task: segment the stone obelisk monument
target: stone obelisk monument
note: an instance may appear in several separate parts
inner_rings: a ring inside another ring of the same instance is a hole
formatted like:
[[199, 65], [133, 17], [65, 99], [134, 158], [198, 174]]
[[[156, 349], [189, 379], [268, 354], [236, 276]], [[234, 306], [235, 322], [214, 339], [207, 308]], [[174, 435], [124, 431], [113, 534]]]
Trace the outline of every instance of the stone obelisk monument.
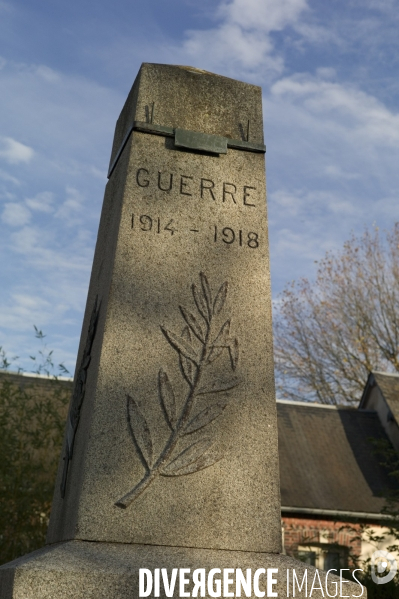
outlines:
[[[138, 597], [139, 569], [211, 568], [277, 568], [279, 573], [273, 590], [286, 597], [286, 571], [291, 568], [303, 574], [305, 566], [281, 554], [281, 534], [276, 413], [274, 387], [262, 106], [261, 88], [189, 67], [143, 64], [117, 122], [77, 364], [75, 383], [53, 503], [47, 547], [1, 568], [1, 598], [60, 599]], [[315, 589], [313, 597], [324, 596]]]

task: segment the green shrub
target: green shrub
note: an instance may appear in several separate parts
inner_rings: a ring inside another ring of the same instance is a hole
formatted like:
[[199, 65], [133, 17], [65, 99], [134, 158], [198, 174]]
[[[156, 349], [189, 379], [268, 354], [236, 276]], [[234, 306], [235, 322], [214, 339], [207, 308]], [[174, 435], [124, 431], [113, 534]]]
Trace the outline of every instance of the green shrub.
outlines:
[[[3, 367], [0, 371], [0, 564], [44, 546], [61, 447], [71, 388], [71, 382], [61, 381], [52, 376], [32, 378], [6, 371], [9, 365], [0, 347], [0, 357]], [[51, 352], [50, 359], [47, 365], [51, 364]]]

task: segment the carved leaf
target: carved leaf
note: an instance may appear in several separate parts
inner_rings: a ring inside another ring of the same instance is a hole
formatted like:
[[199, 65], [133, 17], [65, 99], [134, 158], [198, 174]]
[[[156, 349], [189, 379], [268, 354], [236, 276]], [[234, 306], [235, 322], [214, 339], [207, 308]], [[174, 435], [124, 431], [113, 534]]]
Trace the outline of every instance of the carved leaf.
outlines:
[[238, 339], [234, 338], [229, 345], [229, 351], [232, 370], [235, 371], [237, 366], [239, 355], [239, 348]]
[[217, 359], [221, 354], [225, 348], [224, 346], [217, 346], [219, 347], [212, 346], [207, 359], [207, 363], [211, 363]]
[[230, 320], [227, 320], [223, 325], [219, 333], [214, 341], [212, 345], [215, 346], [225, 346], [229, 336], [230, 328]]
[[204, 273], [201, 272], [200, 275], [201, 284], [203, 292], [206, 302], [208, 314], [210, 316], [212, 313], [212, 296], [210, 286], [207, 278]]
[[194, 316], [183, 307], [179, 306], [182, 315], [184, 319], [196, 337], [203, 343], [204, 343], [204, 335], [200, 325], [199, 324]]
[[180, 367], [183, 375], [188, 384], [192, 387], [194, 381], [195, 371], [195, 365], [191, 361], [180, 354], [179, 359], [180, 363]]
[[198, 360], [198, 356], [192, 346], [181, 337], [178, 336], [161, 326], [161, 329], [164, 335], [174, 349], [187, 358], [191, 359], [196, 365]]
[[227, 294], [228, 286], [228, 282], [224, 282], [226, 283], [223, 283], [218, 292], [215, 299], [213, 306], [213, 313], [214, 315], [218, 315], [221, 311], [225, 302], [225, 301]]
[[184, 340], [191, 344], [192, 339], [189, 327], [187, 326], [185, 326], [182, 331], [181, 336]]
[[185, 469], [189, 466], [194, 467], [189, 472], [194, 472], [197, 470], [196, 463], [207, 450], [211, 447], [212, 443], [211, 439], [202, 439], [197, 441], [184, 450], [173, 460], [169, 464], [163, 468], [162, 474], [168, 476], [173, 476], [183, 474], [181, 470]]
[[127, 395], [128, 405], [128, 420], [133, 438], [143, 458], [148, 465], [152, 464], [153, 451], [151, 435], [148, 425], [137, 404], [131, 396]]
[[158, 377], [158, 381], [159, 393], [168, 423], [171, 429], [174, 430], [176, 423], [176, 406], [175, 397], [172, 386], [166, 373], [165, 373], [161, 367]]
[[199, 312], [208, 323], [209, 321], [209, 316], [206, 301], [204, 296], [201, 289], [200, 291], [194, 283], [192, 286], [192, 291], [194, 300], [197, 308]]
[[92, 312], [90, 320], [88, 332], [86, 341], [85, 350], [84, 350], [86, 355], [90, 353], [91, 349], [93, 343], [96, 330], [99, 313], [100, 306], [97, 306], [98, 302], [98, 296], [97, 294], [95, 301]]
[[225, 380], [217, 379], [208, 384], [203, 386], [198, 390], [197, 395], [201, 395], [211, 393], [226, 391], [235, 387], [239, 384], [240, 380], [236, 377]]
[[202, 428], [214, 420], [221, 415], [227, 404], [227, 402], [220, 402], [203, 409], [198, 415], [194, 417], [184, 430], [184, 434], [189, 434], [193, 432]]
[[218, 334], [210, 348], [209, 354], [207, 358], [207, 362], [211, 363], [217, 359], [221, 354], [224, 348], [228, 348], [227, 343], [229, 335], [230, 327], [230, 319], [224, 323], [224, 324]]
[[[179, 354], [180, 367], [183, 375], [186, 380], [191, 387], [193, 385], [196, 369], [195, 364], [190, 360], [181, 354]], [[187, 342], [191, 343], [191, 337], [190, 330], [187, 325], [183, 330], [181, 336]]]
[[177, 470], [166, 472], [165, 470], [162, 474], [165, 476], [178, 476], [190, 474], [204, 469], [213, 465], [222, 459], [223, 455], [211, 449], [211, 450], [206, 452], [195, 461], [188, 465]]

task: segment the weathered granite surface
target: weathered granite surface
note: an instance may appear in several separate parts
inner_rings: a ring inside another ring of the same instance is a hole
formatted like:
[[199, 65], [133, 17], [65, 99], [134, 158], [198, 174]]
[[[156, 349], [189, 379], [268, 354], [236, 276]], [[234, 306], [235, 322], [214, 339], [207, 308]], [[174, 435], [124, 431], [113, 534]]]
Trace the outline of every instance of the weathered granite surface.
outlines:
[[[320, 599], [327, 596], [326, 590], [333, 596], [361, 596], [361, 587], [355, 583], [343, 582], [341, 595], [339, 578], [330, 573], [326, 581], [326, 572], [319, 571], [319, 578], [314, 568], [282, 555], [249, 552], [162, 547], [143, 545], [117, 544], [77, 541], [72, 541], [47, 547], [8, 564], [0, 568], [0, 598], [5, 599], [126, 599], [139, 596], [139, 568], [145, 568], [153, 572], [157, 568], [167, 568], [169, 580], [173, 568], [186, 568], [192, 571], [185, 576], [191, 580], [193, 569], [204, 568], [207, 573], [213, 568], [241, 569], [245, 576], [247, 568], [251, 568], [252, 580], [256, 569], [277, 568], [278, 572], [272, 574], [277, 583], [271, 587], [278, 597], [291, 597]], [[259, 589], [267, 598], [266, 576], [259, 576]], [[307, 583], [299, 590], [297, 582], [293, 591], [293, 569], [300, 586], [307, 570]], [[179, 597], [179, 576], [172, 596]], [[160, 597], [165, 599], [164, 586], [160, 583]], [[184, 590], [191, 595], [192, 583], [185, 586]], [[229, 592], [234, 592], [235, 584], [229, 587]], [[289, 584], [287, 593], [287, 570], [289, 577]], [[236, 575], [230, 572], [230, 579]], [[215, 578], [223, 578], [219, 573]], [[255, 597], [252, 589], [251, 597]]]
[[[276, 414], [274, 394], [264, 154], [230, 149], [227, 154], [213, 155], [176, 148], [173, 139], [134, 130], [107, 185], [85, 320], [86, 329], [98, 295], [99, 318], [91, 353], [86, 390], [68, 474], [65, 499], [60, 498], [61, 464], [48, 536], [49, 543], [72, 539], [255, 551], [280, 552], [281, 544]], [[244, 120], [244, 112], [261, 120], [261, 96], [259, 88], [200, 71], [171, 66], [143, 65], [139, 77], [141, 94], [150, 102], [153, 85], [157, 123], [199, 129], [203, 121], [206, 132], [240, 136], [238, 117]], [[116, 504], [142, 480], [151, 449], [154, 463], [164, 454], [163, 475], [159, 468], [144, 491], [125, 510]], [[164, 403], [172, 401], [174, 395], [177, 422], [187, 400], [193, 402], [185, 426], [181, 426], [173, 452], [166, 449], [172, 433]], [[204, 273], [210, 286], [212, 318], [210, 329], [203, 313], [206, 300], [200, 273]], [[197, 353], [198, 371], [187, 353], [179, 354], [176, 343], [163, 329], [180, 338]], [[122, 113], [133, 119], [145, 100], [135, 109], [133, 91]], [[196, 444], [190, 451], [199, 458], [190, 466], [188, 454], [171, 464], [184, 450]], [[192, 372], [192, 389], [180, 360], [180, 355]], [[138, 429], [133, 431], [127, 417], [127, 396], [132, 397], [129, 416]], [[183, 474], [188, 470], [212, 461], [216, 462], [203, 470]], [[116, 127], [116, 137], [123, 137], [122, 115]], [[202, 411], [201, 421], [187, 426]], [[83, 332], [81, 353], [87, 341]], [[201, 456], [208, 443], [213, 446]], [[193, 384], [197, 371], [201, 378]], [[191, 88], [192, 102], [186, 96]]]
[[134, 120], [145, 121], [147, 116], [159, 125], [174, 127], [216, 135], [220, 135], [232, 139], [241, 139], [242, 131], [246, 134], [248, 121], [250, 121], [250, 140], [263, 144], [263, 124], [261, 94], [260, 87], [187, 66], [143, 63], [117, 121], [110, 163], [112, 163], [127, 131]]

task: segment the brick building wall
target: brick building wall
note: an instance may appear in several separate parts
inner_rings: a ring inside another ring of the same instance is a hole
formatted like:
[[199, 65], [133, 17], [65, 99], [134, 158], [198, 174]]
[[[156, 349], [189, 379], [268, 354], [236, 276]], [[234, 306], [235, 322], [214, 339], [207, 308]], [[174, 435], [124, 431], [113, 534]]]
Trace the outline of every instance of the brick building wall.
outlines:
[[284, 551], [291, 556], [324, 569], [328, 566], [347, 567], [355, 564], [356, 559], [360, 558], [362, 550], [361, 529], [359, 525], [341, 521], [336, 522], [330, 519], [320, 519], [304, 517], [282, 516], [282, 522]]

